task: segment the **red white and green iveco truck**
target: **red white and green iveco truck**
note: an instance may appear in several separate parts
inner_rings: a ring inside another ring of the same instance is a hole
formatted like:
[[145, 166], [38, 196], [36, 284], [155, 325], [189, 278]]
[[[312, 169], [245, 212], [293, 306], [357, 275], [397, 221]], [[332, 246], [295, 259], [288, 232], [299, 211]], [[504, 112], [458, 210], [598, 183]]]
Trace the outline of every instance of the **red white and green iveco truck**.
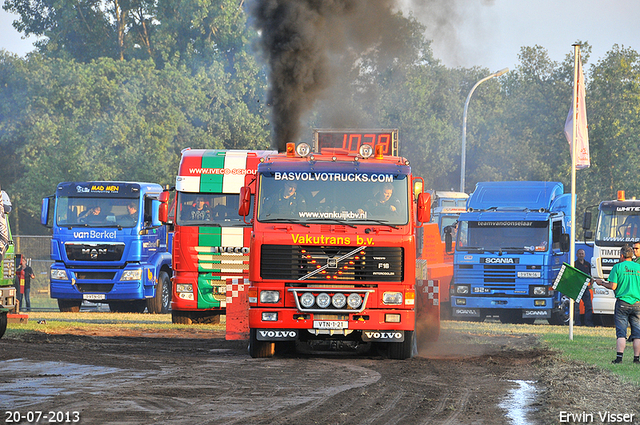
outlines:
[[226, 278], [248, 277], [250, 225], [238, 213], [238, 199], [241, 186], [254, 186], [257, 167], [262, 158], [273, 151], [217, 150], [189, 149], [183, 150], [178, 174], [176, 178], [176, 204], [174, 225], [173, 270], [172, 322], [180, 324], [203, 323], [219, 323], [220, 315], [225, 313], [226, 299]]
[[[375, 347], [391, 358], [406, 359], [414, 354], [416, 323], [418, 312], [416, 295], [424, 295], [438, 307], [432, 297], [437, 288], [432, 288], [416, 277], [417, 243], [416, 230], [430, 219], [430, 196], [422, 191], [423, 180], [412, 176], [408, 160], [397, 155], [397, 131], [328, 131], [316, 130], [313, 151], [308, 143], [288, 144], [286, 152], [270, 155], [259, 165], [255, 190], [246, 185], [241, 192], [240, 214], [254, 217], [251, 241], [249, 304], [250, 352], [251, 357], [269, 357], [279, 350], [293, 347], [318, 349], [340, 347], [357, 351]], [[431, 336], [437, 335], [439, 328], [439, 311], [435, 313], [431, 317]]]

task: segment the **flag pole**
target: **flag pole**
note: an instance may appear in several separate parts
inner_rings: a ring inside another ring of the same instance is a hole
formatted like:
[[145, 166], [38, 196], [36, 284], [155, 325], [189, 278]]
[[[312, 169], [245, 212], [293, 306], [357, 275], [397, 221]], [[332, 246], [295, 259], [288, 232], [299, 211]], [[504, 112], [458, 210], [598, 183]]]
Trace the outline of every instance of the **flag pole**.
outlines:
[[[572, 101], [573, 107], [572, 140], [571, 149], [571, 218], [570, 241], [570, 265], [573, 266], [575, 262], [575, 238], [576, 216], [576, 163], [578, 110], [578, 63], [580, 52], [580, 44], [573, 44], [574, 50], [574, 76], [573, 97]], [[575, 302], [571, 297], [570, 301], [569, 322], [569, 339], [573, 341], [574, 306]]]

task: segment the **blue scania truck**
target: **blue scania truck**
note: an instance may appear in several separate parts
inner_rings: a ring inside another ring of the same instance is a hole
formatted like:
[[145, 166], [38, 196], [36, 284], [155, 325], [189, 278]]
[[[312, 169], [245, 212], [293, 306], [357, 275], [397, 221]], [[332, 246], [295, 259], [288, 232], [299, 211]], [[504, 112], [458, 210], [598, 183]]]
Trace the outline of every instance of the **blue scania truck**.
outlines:
[[78, 312], [83, 301], [108, 304], [112, 312], [143, 312], [146, 308], [149, 313], [167, 313], [170, 307], [171, 295], [171, 234], [158, 218], [161, 205], [166, 208], [167, 194], [159, 184], [132, 182], [95, 181], [91, 182], [65, 182], [58, 184], [55, 195], [42, 200], [41, 223], [52, 228], [51, 258], [54, 262], [50, 269], [50, 296], [57, 300], [61, 312]]
[[467, 201], [467, 212], [459, 216], [454, 258], [454, 275], [451, 289], [452, 317], [482, 321], [488, 316], [498, 316], [502, 323], [532, 323], [537, 319], [547, 319], [550, 324], [564, 324], [565, 314], [561, 294], [551, 288], [563, 262], [569, 262], [571, 213], [571, 194], [564, 194], [563, 184], [558, 182], [511, 181], [507, 182], [479, 182]]

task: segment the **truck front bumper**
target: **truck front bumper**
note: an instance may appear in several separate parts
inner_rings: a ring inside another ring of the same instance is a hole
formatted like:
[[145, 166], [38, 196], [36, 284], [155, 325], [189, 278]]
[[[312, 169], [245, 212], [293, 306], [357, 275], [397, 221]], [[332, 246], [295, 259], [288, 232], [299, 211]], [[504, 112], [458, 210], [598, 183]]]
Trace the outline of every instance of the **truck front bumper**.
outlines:
[[6, 287], [0, 287], [0, 308], [3, 308], [11, 310], [15, 307], [16, 299], [16, 289], [11, 286]]
[[491, 298], [487, 297], [472, 297], [474, 296], [460, 297], [454, 296], [451, 301], [452, 305], [452, 315], [455, 317], [481, 317], [482, 313], [486, 314], [493, 312], [507, 309], [512, 310], [521, 310], [523, 313], [523, 318], [550, 318], [552, 309], [554, 308], [554, 302], [552, 297], [538, 298], [508, 297]]
[[363, 340], [378, 340], [394, 335], [394, 331], [412, 331], [415, 327], [415, 312], [411, 310], [392, 309], [378, 310], [365, 310], [359, 313], [328, 315], [313, 313], [304, 313], [294, 308], [258, 308], [252, 307], [249, 312], [249, 328], [265, 331], [269, 330], [274, 332], [262, 333], [276, 340], [289, 340], [307, 337], [319, 337], [348, 336], [356, 330]]

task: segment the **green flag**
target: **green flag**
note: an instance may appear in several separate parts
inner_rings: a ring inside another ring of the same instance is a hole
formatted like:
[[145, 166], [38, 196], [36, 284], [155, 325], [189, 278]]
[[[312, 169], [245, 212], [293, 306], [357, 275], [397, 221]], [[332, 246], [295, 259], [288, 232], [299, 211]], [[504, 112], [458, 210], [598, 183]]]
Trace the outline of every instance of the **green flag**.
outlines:
[[591, 276], [573, 267], [566, 263], [564, 263], [554, 282], [553, 289], [559, 291], [563, 294], [573, 299], [577, 302], [579, 302], [584, 293], [590, 284]]

